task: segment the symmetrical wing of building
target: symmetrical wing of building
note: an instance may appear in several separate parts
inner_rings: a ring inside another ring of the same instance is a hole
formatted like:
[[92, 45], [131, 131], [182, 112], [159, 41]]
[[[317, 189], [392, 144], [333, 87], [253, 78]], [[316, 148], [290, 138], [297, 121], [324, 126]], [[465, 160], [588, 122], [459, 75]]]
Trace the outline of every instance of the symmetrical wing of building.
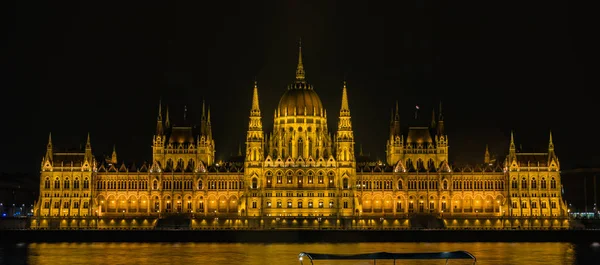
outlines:
[[197, 217], [253, 217], [302, 218], [306, 217], [351, 218], [391, 217], [422, 213], [452, 216], [558, 217], [567, 215], [567, 209], [562, 199], [560, 169], [551, 134], [546, 153], [518, 153], [512, 134], [508, 154], [503, 161], [492, 161], [486, 147], [483, 164], [472, 167], [455, 168], [448, 162], [449, 140], [445, 132], [441, 107], [428, 124], [414, 124], [410, 127], [401, 126], [397, 105], [392, 115], [386, 149], [387, 157], [385, 162], [362, 161], [356, 150], [346, 84], [343, 85], [337, 130], [333, 134], [327, 126], [328, 115], [312, 85], [307, 82], [300, 49], [295, 81], [287, 87], [274, 114], [274, 126], [268, 134], [263, 128], [258, 89], [255, 82], [243, 161], [215, 162], [215, 143], [209, 109], [203, 108], [200, 127], [187, 122], [175, 125], [171, 123], [167, 107], [165, 113], [160, 105], [152, 148], [153, 161], [142, 165], [118, 163], [115, 151], [107, 162], [99, 162], [94, 157], [89, 135], [84, 150], [77, 152], [56, 152], [50, 137], [41, 166], [40, 197], [35, 206], [35, 215], [39, 217], [65, 217], [156, 216], [172, 214], [190, 214]]

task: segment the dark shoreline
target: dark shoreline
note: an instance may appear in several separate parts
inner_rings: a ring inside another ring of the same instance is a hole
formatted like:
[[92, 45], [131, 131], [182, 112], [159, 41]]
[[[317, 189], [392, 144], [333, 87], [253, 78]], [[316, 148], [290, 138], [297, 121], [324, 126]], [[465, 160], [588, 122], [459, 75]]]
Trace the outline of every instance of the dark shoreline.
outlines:
[[217, 242], [256, 243], [311, 243], [315, 242], [338, 243], [371, 242], [558, 242], [591, 243], [600, 241], [600, 230], [0, 230], [0, 243], [68, 242]]

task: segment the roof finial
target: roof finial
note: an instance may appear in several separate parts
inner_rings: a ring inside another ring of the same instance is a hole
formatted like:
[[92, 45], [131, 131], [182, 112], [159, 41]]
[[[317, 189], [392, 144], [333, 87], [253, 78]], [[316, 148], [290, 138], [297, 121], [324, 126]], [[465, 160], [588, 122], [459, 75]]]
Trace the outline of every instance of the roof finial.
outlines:
[[304, 81], [305, 79], [305, 73], [302, 60], [302, 46], [301, 39], [299, 40], [299, 44], [298, 63], [296, 73], [296, 80], [299, 81]]
[[553, 139], [552, 132], [550, 129], [549, 138], [549, 148], [554, 148]]
[[514, 131], [511, 130], [510, 146], [510, 149], [515, 149], [514, 135]]

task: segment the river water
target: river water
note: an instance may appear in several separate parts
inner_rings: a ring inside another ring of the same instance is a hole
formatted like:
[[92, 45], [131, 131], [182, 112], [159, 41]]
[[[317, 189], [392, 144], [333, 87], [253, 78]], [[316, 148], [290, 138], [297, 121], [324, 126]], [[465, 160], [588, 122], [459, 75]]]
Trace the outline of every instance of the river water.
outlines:
[[[103, 264], [118, 265], [167, 264], [179, 264], [256, 265], [261, 264], [278, 265], [299, 264], [298, 257], [299, 252], [332, 253], [344, 254], [349, 253], [381, 252], [434, 252], [463, 250], [473, 253], [477, 258], [477, 264], [521, 264], [525, 265], [546, 264], [600, 264], [600, 244], [542, 243], [351, 243], [337, 244], [327, 243], [285, 244], [227, 243], [31, 243], [33, 244], [0, 245], [0, 264], [31, 264], [40, 265], [75, 264], [98, 265]], [[373, 264], [373, 261], [315, 261], [315, 265], [320, 264]], [[444, 264], [443, 260], [430, 260], [428, 261], [399, 261], [395, 264]], [[472, 264], [466, 260], [450, 260], [448, 264]], [[393, 264], [392, 261], [378, 260], [376, 265]]]

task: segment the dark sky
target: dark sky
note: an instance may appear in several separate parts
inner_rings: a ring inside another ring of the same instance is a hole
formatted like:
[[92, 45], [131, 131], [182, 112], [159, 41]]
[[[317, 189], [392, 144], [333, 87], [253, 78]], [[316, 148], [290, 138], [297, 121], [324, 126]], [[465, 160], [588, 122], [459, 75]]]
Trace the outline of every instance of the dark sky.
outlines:
[[253, 81], [257, 78], [265, 128], [271, 131], [274, 110], [287, 85], [293, 81], [297, 57], [297, 39], [302, 38], [305, 67], [308, 81], [313, 84], [328, 112], [330, 130], [335, 131], [340, 103], [342, 82], [346, 79], [357, 145], [363, 145], [364, 152], [383, 159], [391, 108], [399, 101], [403, 128], [412, 123], [415, 105], [421, 106], [421, 115], [431, 117], [431, 109], [442, 101], [452, 161], [458, 163], [482, 162], [485, 144], [502, 159], [507, 150], [510, 131], [514, 130], [517, 143], [526, 150], [545, 151], [551, 129], [563, 168], [599, 164], [597, 133], [598, 113], [593, 91], [598, 89], [597, 72], [588, 66], [596, 63], [589, 54], [598, 46], [594, 41], [591, 10], [557, 1], [525, 1], [484, 3], [476, 1], [304, 1], [293, 0], [262, 3], [255, 1], [229, 1], [177, 3], [171, 1], [71, 2], [19, 2], [14, 9], [13, 30], [8, 30], [7, 76], [3, 91], [4, 141], [0, 171], [37, 174], [50, 130], [56, 147], [80, 147], [89, 131], [96, 156], [108, 155], [116, 144], [119, 158], [128, 162], [149, 160], [159, 98], [170, 107], [172, 121], [181, 120], [183, 107], [187, 105], [189, 118], [198, 121], [203, 98], [210, 105], [218, 158], [225, 158], [236, 151], [246, 134]]

